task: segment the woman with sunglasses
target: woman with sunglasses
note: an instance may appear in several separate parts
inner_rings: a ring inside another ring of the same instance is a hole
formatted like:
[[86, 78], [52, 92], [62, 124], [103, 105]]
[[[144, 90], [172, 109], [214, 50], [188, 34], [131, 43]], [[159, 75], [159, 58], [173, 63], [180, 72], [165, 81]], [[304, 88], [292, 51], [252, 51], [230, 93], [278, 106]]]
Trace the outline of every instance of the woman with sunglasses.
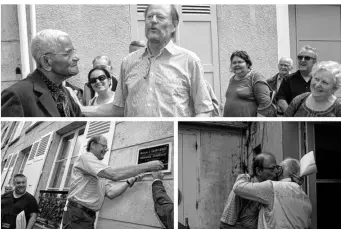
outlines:
[[114, 99], [115, 91], [114, 93], [111, 89], [111, 77], [109, 72], [103, 67], [95, 67], [89, 72], [88, 77], [88, 83], [93, 89], [97, 94], [89, 101], [88, 105], [91, 106], [113, 103]]
[[341, 99], [336, 97], [334, 94], [341, 86], [341, 66], [339, 63], [332, 61], [325, 61], [316, 64], [312, 70], [312, 77], [310, 85], [310, 92], [304, 93], [295, 97], [290, 104], [284, 115], [286, 117], [341, 117]]
[[257, 72], [251, 70], [252, 63], [248, 54], [244, 51], [234, 51], [230, 58], [231, 64], [230, 68], [234, 75], [230, 80], [228, 88], [226, 92], [226, 100], [223, 115], [225, 117], [245, 117], [268, 116], [274, 116], [276, 112], [276, 107], [272, 104], [271, 91], [269, 86], [263, 76]]

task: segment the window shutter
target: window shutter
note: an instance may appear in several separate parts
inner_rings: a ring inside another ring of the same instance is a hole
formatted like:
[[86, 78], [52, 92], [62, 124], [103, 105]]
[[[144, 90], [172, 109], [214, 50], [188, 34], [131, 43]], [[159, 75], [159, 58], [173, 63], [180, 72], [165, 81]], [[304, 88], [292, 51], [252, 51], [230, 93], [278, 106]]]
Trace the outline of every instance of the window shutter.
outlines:
[[39, 141], [38, 141], [34, 143], [31, 149], [29, 156], [28, 161], [31, 161], [34, 157], [37, 151], [39, 143]]
[[13, 156], [9, 167], [12, 168], [13, 167], [18, 155], [18, 153]]
[[12, 158], [12, 156], [11, 154], [8, 158], [4, 167], [4, 169], [7, 169], [9, 165]]
[[[31, 149], [30, 155], [23, 172], [26, 175], [27, 179], [27, 190], [30, 194], [35, 195], [36, 189], [37, 188], [44, 165], [47, 153], [46, 153], [49, 149], [51, 143], [53, 139], [53, 132], [50, 133], [44, 136], [34, 143]], [[49, 169], [51, 168], [46, 168]]]
[[104, 122], [98, 121], [94, 121], [89, 123], [88, 132], [87, 130], [86, 137], [87, 139], [97, 135], [104, 134], [108, 133], [110, 130], [110, 121]]
[[148, 6], [148, 4], [137, 4], [137, 13], [142, 13], [144, 16], [144, 13]]
[[182, 14], [210, 14], [211, 12], [210, 5], [182, 5], [181, 10], [182, 8]]

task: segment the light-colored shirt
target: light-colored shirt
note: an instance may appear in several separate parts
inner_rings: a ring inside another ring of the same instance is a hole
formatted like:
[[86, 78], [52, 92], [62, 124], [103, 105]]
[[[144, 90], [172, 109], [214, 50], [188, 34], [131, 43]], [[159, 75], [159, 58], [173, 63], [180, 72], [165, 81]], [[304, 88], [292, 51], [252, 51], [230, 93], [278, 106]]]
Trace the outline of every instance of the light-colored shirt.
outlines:
[[87, 152], [80, 155], [75, 161], [72, 171], [70, 188], [68, 196], [68, 200], [70, 200], [80, 204], [94, 211], [98, 211], [101, 207], [103, 203], [104, 198], [106, 191], [106, 187], [107, 181], [105, 178], [101, 178], [96, 175], [103, 170], [109, 168], [109, 166], [105, 164], [100, 160], [91, 152]]
[[289, 228], [302, 229], [310, 228], [311, 220], [312, 206], [309, 198], [298, 184], [294, 182], [291, 182], [291, 178], [284, 179], [280, 181], [268, 181], [257, 183], [253, 183], [249, 182], [249, 175], [243, 174], [238, 176], [237, 180], [233, 188], [234, 191], [238, 196], [258, 202], [262, 204], [259, 215], [258, 222], [258, 228], [261, 229], [265, 228], [268, 229], [285, 229]]
[[[90, 101], [89, 99], [89, 104], [87, 105], [92, 106], [102, 105], [102, 104], [98, 104], [98, 94], [96, 94]], [[115, 93], [113, 93], [112, 97], [105, 103], [104, 104], [110, 104], [114, 102]]]
[[114, 105], [124, 108], [124, 116], [130, 116], [155, 117], [162, 116], [169, 117], [176, 116], [185, 117], [194, 116], [199, 113], [208, 112], [213, 110], [212, 102], [204, 80], [204, 73], [202, 63], [195, 53], [180, 47], [170, 41], [161, 51], [159, 55], [155, 56], [151, 55], [147, 48], [139, 50], [129, 54], [123, 61], [121, 66], [120, 77], [114, 101]]
[[[241, 228], [256, 229], [258, 220], [259, 210], [261, 204], [257, 202], [242, 198], [236, 195], [233, 190], [231, 190], [221, 218], [221, 222], [228, 224], [229, 228]], [[258, 182], [257, 178], [254, 177], [249, 181], [254, 182]]]
[[281, 77], [280, 74], [278, 74], [276, 88], [278, 89], [275, 91], [278, 91], [282, 82], [284, 77]]

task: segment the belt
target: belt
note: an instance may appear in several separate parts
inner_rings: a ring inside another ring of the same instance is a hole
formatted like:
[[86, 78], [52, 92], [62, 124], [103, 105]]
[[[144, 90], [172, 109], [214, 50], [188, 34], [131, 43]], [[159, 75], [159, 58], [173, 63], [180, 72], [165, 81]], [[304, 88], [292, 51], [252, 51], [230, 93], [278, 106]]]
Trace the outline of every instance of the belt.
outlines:
[[96, 214], [96, 212], [82, 205], [75, 202], [69, 200], [68, 205], [70, 205], [74, 207], [78, 208], [84, 211], [90, 215], [93, 216], [97, 215]]

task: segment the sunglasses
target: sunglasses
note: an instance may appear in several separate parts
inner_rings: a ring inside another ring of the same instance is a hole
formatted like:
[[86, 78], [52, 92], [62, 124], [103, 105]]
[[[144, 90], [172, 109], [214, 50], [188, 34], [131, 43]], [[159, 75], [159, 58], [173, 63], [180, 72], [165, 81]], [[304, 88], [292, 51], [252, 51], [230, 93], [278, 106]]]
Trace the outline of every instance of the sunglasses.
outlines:
[[97, 79], [102, 82], [106, 79], [107, 79], [107, 76], [103, 75], [101, 75], [96, 78], [90, 78], [89, 81], [90, 84], [93, 84], [97, 82]]
[[304, 58], [307, 62], [308, 61], [312, 59], [316, 59], [315, 58], [308, 56], [301, 56], [301, 55], [297, 57], [299, 61], [303, 60]]

